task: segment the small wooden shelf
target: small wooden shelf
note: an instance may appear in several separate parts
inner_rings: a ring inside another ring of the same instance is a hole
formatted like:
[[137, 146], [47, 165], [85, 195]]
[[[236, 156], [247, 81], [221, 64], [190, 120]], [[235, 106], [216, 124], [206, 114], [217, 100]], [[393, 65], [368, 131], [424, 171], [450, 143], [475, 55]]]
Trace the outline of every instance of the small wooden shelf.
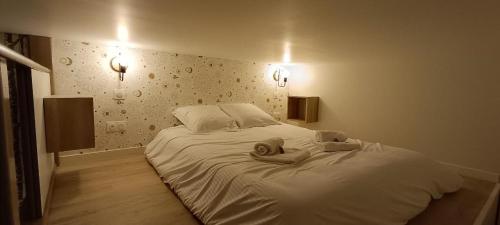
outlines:
[[59, 165], [59, 160], [58, 153], [64, 151], [87, 148], [95, 148], [94, 119], [93, 98], [84, 96], [55, 96], [46, 97], [43, 102], [44, 108], [45, 129], [47, 152], [54, 152], [56, 164]]
[[300, 123], [309, 123], [318, 121], [318, 113], [319, 97], [301, 96], [289, 96], [288, 99], [287, 118], [288, 120]]

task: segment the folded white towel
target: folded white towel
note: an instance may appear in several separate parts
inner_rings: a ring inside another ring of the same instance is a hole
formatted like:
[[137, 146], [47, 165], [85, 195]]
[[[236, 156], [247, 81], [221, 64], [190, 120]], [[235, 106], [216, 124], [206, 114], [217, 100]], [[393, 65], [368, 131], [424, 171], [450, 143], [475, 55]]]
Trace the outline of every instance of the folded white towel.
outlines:
[[315, 134], [316, 141], [321, 142], [343, 142], [347, 140], [347, 137], [345, 133], [341, 131], [320, 130], [319, 130], [317, 130], [316, 129]]
[[283, 139], [278, 137], [274, 137], [255, 144], [254, 149], [255, 154], [262, 156], [271, 155], [273, 155], [283, 153], [283, 149], [284, 141]]
[[323, 151], [327, 152], [344, 151], [349, 151], [360, 148], [360, 144], [356, 143], [348, 142], [319, 142], [320, 146], [321, 144], [323, 148]]
[[252, 157], [257, 160], [261, 161], [274, 163], [289, 164], [295, 164], [304, 160], [310, 157], [310, 152], [307, 150], [302, 150], [291, 148], [287, 148], [285, 149], [284, 150], [285, 154], [279, 154], [267, 156], [267, 155], [264, 156], [256, 154], [256, 152], [250, 152], [251, 157]]

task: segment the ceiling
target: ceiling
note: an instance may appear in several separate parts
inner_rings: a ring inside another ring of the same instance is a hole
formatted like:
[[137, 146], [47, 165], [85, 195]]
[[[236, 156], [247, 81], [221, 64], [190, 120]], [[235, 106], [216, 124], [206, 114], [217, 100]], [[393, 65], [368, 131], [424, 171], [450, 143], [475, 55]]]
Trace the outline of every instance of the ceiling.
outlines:
[[497, 0], [468, 1], [463, 0], [445, 1], [426, 0], [414, 1], [385, 0], [375, 1], [365, 1], [347, 0], [343, 1], [309, 0], [147, 0], [140, 1], [125, 0], [0, 0], [0, 31], [30, 34], [84, 41], [110, 42], [117, 39], [118, 26], [127, 27], [129, 35], [128, 40], [132, 46], [182, 53], [265, 62], [279, 62], [283, 60], [283, 53], [290, 51], [292, 63], [324, 62], [352, 60], [360, 57], [376, 58], [378, 51], [395, 52], [402, 51], [410, 45], [420, 45], [427, 49], [452, 42], [459, 44], [469, 41], [470, 36], [462, 35], [471, 32], [485, 32], [487, 26], [499, 26], [498, 17], [500, 6]]

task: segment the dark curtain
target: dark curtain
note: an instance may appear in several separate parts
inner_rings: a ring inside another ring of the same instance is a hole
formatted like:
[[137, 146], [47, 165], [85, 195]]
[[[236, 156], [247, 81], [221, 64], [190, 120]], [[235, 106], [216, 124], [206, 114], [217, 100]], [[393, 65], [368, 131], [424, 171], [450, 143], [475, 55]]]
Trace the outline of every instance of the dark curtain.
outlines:
[[13, 61], [8, 60], [7, 63], [9, 83], [10, 101], [13, 132], [13, 141], [16, 165], [16, 174], [18, 190], [18, 195], [20, 206], [21, 220], [31, 220], [42, 216], [42, 209], [40, 195], [39, 179], [35, 129], [33, 95], [32, 90], [31, 69]]

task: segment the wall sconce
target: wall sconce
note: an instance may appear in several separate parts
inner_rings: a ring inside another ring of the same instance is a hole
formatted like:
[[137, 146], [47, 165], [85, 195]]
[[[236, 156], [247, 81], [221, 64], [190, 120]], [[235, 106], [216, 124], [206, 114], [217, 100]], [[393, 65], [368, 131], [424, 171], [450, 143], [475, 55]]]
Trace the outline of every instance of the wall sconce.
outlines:
[[287, 82], [288, 77], [285, 74], [285, 72], [282, 76], [282, 72], [280, 68], [279, 68], [275, 70], [273, 74], [273, 78], [276, 82], [278, 87], [285, 87]]
[[113, 70], [119, 73], [119, 77], [120, 81], [123, 81], [124, 79], [124, 72], [125, 74], [128, 67], [128, 61], [125, 56], [124, 56], [120, 53], [119, 55], [112, 58], [110, 62], [110, 65]]

